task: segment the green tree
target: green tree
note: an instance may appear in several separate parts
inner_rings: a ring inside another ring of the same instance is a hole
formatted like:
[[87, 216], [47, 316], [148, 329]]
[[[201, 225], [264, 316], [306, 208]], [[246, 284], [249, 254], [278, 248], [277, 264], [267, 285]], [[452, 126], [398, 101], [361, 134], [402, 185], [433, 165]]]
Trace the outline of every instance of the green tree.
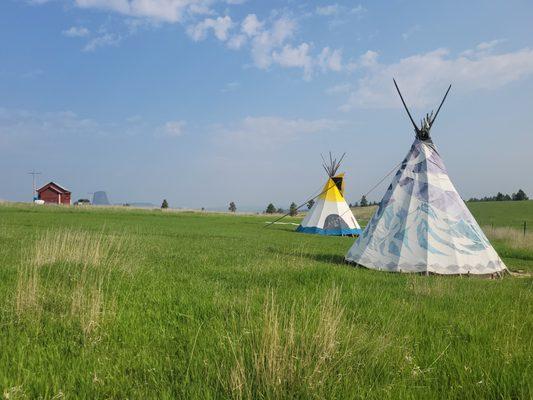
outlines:
[[519, 189], [518, 192], [513, 194], [512, 196], [512, 200], [519, 201], [525, 200], [529, 200], [529, 199], [525, 192], [521, 189]]
[[229, 203], [228, 211], [229, 210], [231, 212], [235, 213], [237, 209], [236, 205], [233, 201]]
[[368, 206], [368, 202], [365, 195], [363, 195], [361, 199], [360, 204], [361, 207], [365, 207]]
[[268, 214], [272, 214], [276, 212], [276, 208], [275, 207], [271, 202], [267, 207], [265, 212]]
[[292, 202], [290, 205], [289, 210], [290, 216], [296, 216], [298, 213], [298, 211], [296, 203]]
[[161, 206], [161, 209], [167, 209], [169, 207], [168, 203], [166, 199], [164, 199]]
[[307, 204], [307, 208], [310, 209], [312, 208], [315, 203], [314, 199], [312, 199], [308, 201]]

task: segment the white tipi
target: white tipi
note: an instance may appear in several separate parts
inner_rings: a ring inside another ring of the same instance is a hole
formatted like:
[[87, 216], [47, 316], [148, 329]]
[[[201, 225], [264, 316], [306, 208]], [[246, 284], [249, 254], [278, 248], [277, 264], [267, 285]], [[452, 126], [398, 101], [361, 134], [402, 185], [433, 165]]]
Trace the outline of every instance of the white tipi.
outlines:
[[431, 113], [424, 118], [419, 129], [415, 123], [394, 80], [397, 91], [416, 131], [416, 139], [388, 188], [376, 212], [365, 229], [346, 256], [346, 260], [372, 269], [397, 272], [417, 272], [441, 274], [498, 274], [506, 270], [506, 267], [484, 234], [451, 182], [441, 158], [430, 137], [430, 130], [451, 87], [449, 87], [435, 115]]
[[328, 164], [325, 160], [323, 166], [328, 175], [328, 179], [322, 191], [313, 205], [297, 229], [298, 232], [326, 235], [347, 236], [353, 236], [361, 233], [361, 229], [352, 212], [344, 198], [344, 174], [336, 174], [344, 155], [339, 160], [333, 159], [330, 152], [330, 159]]

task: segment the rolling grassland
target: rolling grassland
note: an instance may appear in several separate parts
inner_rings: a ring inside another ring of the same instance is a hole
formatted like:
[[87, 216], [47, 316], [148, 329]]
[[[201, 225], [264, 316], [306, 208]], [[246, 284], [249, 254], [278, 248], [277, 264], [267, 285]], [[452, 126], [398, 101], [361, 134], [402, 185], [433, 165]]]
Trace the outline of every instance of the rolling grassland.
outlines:
[[342, 262], [354, 238], [324, 237], [294, 233], [291, 224], [262, 228], [269, 217], [197, 213], [182, 213], [111, 208], [40, 207], [0, 204], [0, 389], [4, 398], [92, 398], [279, 399], [292, 398], [369, 399], [436, 398], [465, 399], [523, 399], [533, 396], [533, 252], [530, 235], [519, 231], [520, 220], [533, 218], [533, 202], [501, 204], [474, 203], [472, 211], [510, 269], [523, 272], [495, 280], [476, 278], [390, 274], [356, 268]]

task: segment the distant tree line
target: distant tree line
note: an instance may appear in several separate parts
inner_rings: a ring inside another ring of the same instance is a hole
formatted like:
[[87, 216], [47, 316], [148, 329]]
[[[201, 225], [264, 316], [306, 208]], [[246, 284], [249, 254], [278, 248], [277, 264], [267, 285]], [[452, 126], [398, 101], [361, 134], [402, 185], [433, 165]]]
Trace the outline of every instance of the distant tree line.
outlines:
[[350, 202], [349, 207], [353, 208], [354, 207], [361, 207], [374, 206], [379, 204], [379, 203], [375, 201], [371, 202], [368, 201], [365, 195], [363, 195], [360, 201], [360, 202], [351, 203]]
[[[498, 192], [496, 196], [479, 198], [471, 198], [467, 201], [472, 202], [495, 201], [514, 201], [529, 200], [527, 195], [521, 188], [516, 192], [511, 195]], [[288, 213], [292, 216], [296, 216], [298, 213], [298, 206], [293, 201], [289, 207], [288, 211], [282, 208], [276, 207], [273, 203], [269, 203], [264, 212], [267, 214], [275, 214], [273, 213], [283, 214]], [[350, 202], [349, 207], [359, 207], [376, 206], [380, 204], [375, 201], [368, 201], [364, 194], [359, 202], [351, 203]], [[231, 212], [237, 212], [237, 207], [234, 202], [230, 202], [228, 209]], [[307, 209], [311, 209], [316, 202], [312, 199], [306, 203]], [[162, 208], [168, 207], [168, 204], [165, 199]]]
[[[275, 204], [269, 203], [265, 211], [266, 214], [273, 214], [275, 213], [284, 214], [288, 212], [282, 208], [275, 208], [277, 207], [273, 205]], [[298, 213], [298, 208], [296, 204], [297, 203], [292, 202], [289, 207], [288, 213], [292, 216], [296, 216]], [[308, 206], [310, 209], [309, 205], [308, 203]]]
[[488, 196], [481, 198], [471, 198], [467, 201], [472, 202], [477, 202], [500, 201], [518, 201], [529, 200], [527, 195], [521, 188], [516, 192], [511, 195], [498, 192], [497, 195], [488, 197]]

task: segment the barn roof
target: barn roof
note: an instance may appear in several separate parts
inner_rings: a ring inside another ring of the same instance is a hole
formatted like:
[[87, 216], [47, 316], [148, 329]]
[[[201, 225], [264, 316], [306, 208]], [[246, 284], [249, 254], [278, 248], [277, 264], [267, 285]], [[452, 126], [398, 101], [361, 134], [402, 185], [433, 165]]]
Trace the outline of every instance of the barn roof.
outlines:
[[39, 193], [48, 189], [50, 189], [58, 193], [62, 194], [71, 193], [69, 190], [53, 182], [50, 182], [48, 183], [36, 191], [39, 192]]

